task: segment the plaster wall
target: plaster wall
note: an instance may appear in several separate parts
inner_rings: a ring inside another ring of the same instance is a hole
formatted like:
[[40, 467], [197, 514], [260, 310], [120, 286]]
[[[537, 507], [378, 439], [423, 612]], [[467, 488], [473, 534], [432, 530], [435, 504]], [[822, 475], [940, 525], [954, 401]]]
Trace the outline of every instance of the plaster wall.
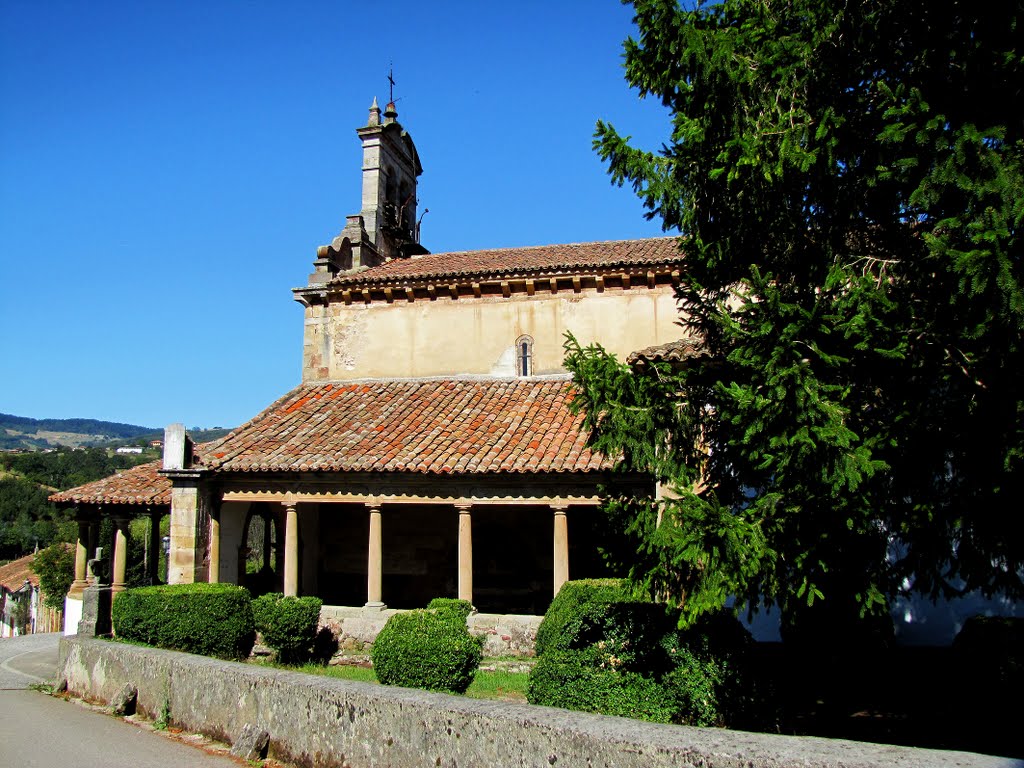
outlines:
[[515, 340], [524, 334], [533, 337], [533, 374], [538, 375], [562, 373], [564, 333], [572, 332], [583, 345], [596, 341], [622, 358], [639, 348], [679, 339], [681, 333], [673, 290], [669, 285], [653, 288], [594, 290], [500, 297], [439, 297], [433, 300], [358, 303], [311, 307], [306, 310], [303, 365], [303, 381], [422, 377], [465, 374], [500, 376], [516, 376]]
[[581, 766], [625, 768], [687, 766], [710, 768], [800, 768], [900, 766], [904, 768], [938, 768], [942, 766], [1009, 768], [1020, 761], [961, 752], [926, 750], [834, 740], [664, 725], [521, 704], [481, 700], [328, 678], [74, 636], [61, 640], [58, 676], [66, 680], [69, 694], [107, 703], [129, 682], [138, 689], [137, 709], [153, 719], [167, 707], [173, 724], [232, 743], [248, 723], [269, 731], [271, 756], [301, 765], [332, 766], [526, 766]]

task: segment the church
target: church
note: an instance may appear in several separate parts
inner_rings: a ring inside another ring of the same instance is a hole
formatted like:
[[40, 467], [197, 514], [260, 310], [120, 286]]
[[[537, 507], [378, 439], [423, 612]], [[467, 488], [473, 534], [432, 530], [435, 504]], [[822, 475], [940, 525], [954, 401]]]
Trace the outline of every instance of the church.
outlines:
[[[68, 630], [75, 632], [90, 555], [98, 544], [109, 551], [113, 590], [124, 590], [128, 520], [142, 515], [151, 519], [151, 552], [160, 546], [159, 519], [170, 515], [168, 582], [223, 582], [322, 598], [327, 605], [369, 612], [425, 606], [433, 597], [459, 597], [490, 614], [541, 615], [566, 579], [603, 575], [599, 553], [599, 487], [612, 483], [650, 492], [650, 479], [612, 473], [612, 461], [588, 451], [581, 417], [571, 412], [571, 381], [562, 364], [565, 336], [571, 332], [583, 345], [597, 342], [623, 359], [641, 349], [670, 355], [681, 334], [675, 297], [681, 259], [678, 240], [672, 237], [431, 254], [420, 242], [416, 182], [423, 170], [413, 139], [399, 122], [394, 103], [381, 110], [374, 99], [365, 125], [355, 130], [363, 152], [361, 212], [350, 216], [333, 242], [319, 248], [305, 285], [292, 291], [304, 309], [302, 383], [219, 441], [195, 446], [180, 424], [167, 427], [163, 460], [51, 496], [59, 504], [77, 509], [79, 528], [75, 580], [68, 597]], [[113, 520], [113, 543], [96, 542], [99, 519]]]

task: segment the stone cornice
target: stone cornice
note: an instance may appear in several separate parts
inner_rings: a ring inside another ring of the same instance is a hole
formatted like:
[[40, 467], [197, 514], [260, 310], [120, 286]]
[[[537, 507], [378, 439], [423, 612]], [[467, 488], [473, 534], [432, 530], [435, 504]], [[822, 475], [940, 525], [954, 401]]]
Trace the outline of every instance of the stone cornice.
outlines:
[[296, 300], [306, 306], [332, 304], [412, 303], [418, 301], [455, 300], [525, 297], [592, 292], [647, 290], [663, 287], [676, 287], [680, 281], [679, 264], [616, 266], [574, 272], [544, 270], [497, 274], [410, 278], [405, 277], [355, 285], [324, 284], [292, 290]]

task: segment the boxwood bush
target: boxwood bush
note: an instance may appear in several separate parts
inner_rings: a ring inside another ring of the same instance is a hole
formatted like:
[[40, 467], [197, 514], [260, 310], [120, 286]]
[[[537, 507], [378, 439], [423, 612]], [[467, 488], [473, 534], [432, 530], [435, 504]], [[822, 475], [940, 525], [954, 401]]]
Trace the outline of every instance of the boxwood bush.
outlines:
[[286, 664], [302, 664], [312, 657], [317, 636], [322, 599], [314, 597], [286, 597], [279, 593], [268, 593], [253, 600], [253, 612], [256, 630], [260, 632], [263, 642], [275, 652], [277, 661]]
[[449, 610], [454, 611], [461, 615], [464, 621], [467, 619], [473, 610], [472, 604], [466, 600], [451, 598], [434, 598], [427, 606], [428, 610]]
[[632, 717], [646, 720], [701, 725], [718, 725], [741, 722], [748, 709], [743, 657], [752, 642], [748, 633], [732, 615], [707, 617], [686, 630], [678, 630], [678, 612], [631, 596], [617, 580], [589, 580], [565, 583], [538, 629], [538, 662], [531, 674], [527, 698], [532, 703]]
[[250, 654], [255, 638], [254, 624], [250, 596], [246, 589], [228, 584], [200, 584], [166, 585], [128, 589], [115, 597], [112, 608], [114, 635], [122, 639], [174, 650], [229, 659], [244, 659]]
[[620, 579], [586, 579], [565, 582], [550, 605], [538, 629], [535, 644], [537, 656], [542, 656], [550, 650], [568, 650], [574, 648], [582, 648], [601, 639], [608, 606], [613, 603], [624, 603], [630, 599]]
[[628, 717], [662, 723], [672, 722], [675, 714], [674, 702], [659, 682], [651, 678], [617, 665], [595, 646], [584, 650], [554, 650], [541, 656], [532, 671], [529, 679], [528, 700], [533, 703], [580, 711]]
[[390, 618], [375, 640], [371, 649], [371, 659], [377, 679], [383, 684], [457, 693], [464, 693], [473, 680], [481, 658], [482, 639], [470, 636], [463, 613], [448, 608], [437, 610], [412, 610], [396, 614]]

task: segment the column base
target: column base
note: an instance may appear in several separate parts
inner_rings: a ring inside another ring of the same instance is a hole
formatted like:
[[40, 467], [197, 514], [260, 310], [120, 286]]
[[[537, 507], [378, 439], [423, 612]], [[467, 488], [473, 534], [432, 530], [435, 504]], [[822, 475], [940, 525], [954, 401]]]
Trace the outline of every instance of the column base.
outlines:
[[366, 602], [363, 607], [366, 609], [376, 610], [381, 611], [386, 609], [387, 605], [382, 602]]
[[64, 635], [77, 635], [79, 622], [81, 621], [83, 612], [83, 599], [82, 594], [75, 596], [69, 593], [65, 598], [64, 609]]

